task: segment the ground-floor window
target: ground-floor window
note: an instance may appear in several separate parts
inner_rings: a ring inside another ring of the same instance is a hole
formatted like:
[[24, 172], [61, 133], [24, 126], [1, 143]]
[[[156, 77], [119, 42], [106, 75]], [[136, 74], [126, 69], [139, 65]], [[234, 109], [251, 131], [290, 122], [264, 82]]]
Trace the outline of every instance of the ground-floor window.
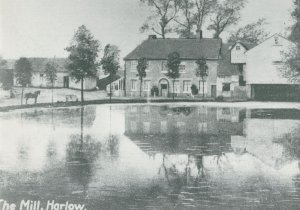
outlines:
[[174, 93], [180, 93], [180, 85], [179, 81], [175, 81], [174, 84]]
[[230, 91], [230, 83], [223, 83], [222, 91]]
[[200, 80], [199, 83], [200, 87], [199, 85], [199, 93], [203, 94], [201, 93], [204, 93], [202, 92], [207, 93], [207, 82], [205, 81]]
[[137, 81], [135, 80], [131, 80], [131, 89], [132, 91], [136, 91], [137, 89]]
[[150, 91], [150, 80], [144, 80], [144, 91]]
[[191, 91], [191, 81], [187, 80], [183, 81], [183, 92], [188, 93], [192, 92]]

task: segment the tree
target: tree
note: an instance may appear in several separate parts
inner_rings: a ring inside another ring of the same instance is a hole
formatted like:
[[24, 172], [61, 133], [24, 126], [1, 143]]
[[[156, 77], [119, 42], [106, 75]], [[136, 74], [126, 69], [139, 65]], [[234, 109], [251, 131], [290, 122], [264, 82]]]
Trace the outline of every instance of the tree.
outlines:
[[300, 0], [294, 0], [294, 9], [291, 15], [293, 17], [295, 21], [294, 25], [291, 28], [291, 33], [289, 37], [291, 40], [299, 44], [300, 44]]
[[229, 38], [228, 42], [235, 42], [240, 41], [244, 42], [257, 44], [261, 42], [266, 39], [269, 35], [269, 33], [264, 30], [264, 28], [267, 23], [266, 24], [266, 19], [262, 18], [263, 19], [260, 19], [256, 22], [248, 24], [240, 28], [231, 34]]
[[179, 24], [179, 26], [176, 30], [180, 37], [185, 38], [191, 38], [195, 36], [192, 30], [194, 25], [193, 16], [194, 0], [183, 0], [179, 8], [179, 17], [175, 18], [174, 21]]
[[21, 105], [23, 105], [23, 101], [24, 87], [25, 87], [31, 83], [32, 69], [31, 63], [30, 62], [27, 58], [23, 57], [20, 58], [20, 59], [16, 61], [15, 66], [15, 76], [18, 84], [21, 85], [22, 89], [21, 98]]
[[143, 4], [147, 4], [152, 10], [152, 15], [148, 17], [146, 21], [142, 27], [140, 29], [141, 32], [144, 32], [150, 30], [159, 35], [164, 39], [167, 33], [169, 33], [173, 30], [169, 26], [170, 22], [173, 21], [177, 14], [179, 10], [180, 0], [140, 0]]
[[7, 65], [7, 61], [0, 56], [0, 69], [4, 69], [8, 66], [5, 65]]
[[2, 87], [6, 90], [12, 89], [11, 88], [13, 85], [13, 75], [12, 71], [8, 70], [7, 67], [7, 61], [5, 60], [0, 56], [0, 83], [2, 83]]
[[[208, 66], [206, 62], [206, 59], [203, 57], [199, 59], [196, 62], [197, 66], [196, 71], [196, 76], [201, 78], [202, 80], [202, 96], [204, 100], [204, 85], [205, 77], [209, 76], [208, 75]], [[200, 89], [200, 79], [199, 81], [199, 91]]]
[[57, 68], [58, 68], [56, 64], [53, 62], [49, 62], [46, 64], [45, 71], [46, 77], [49, 82], [51, 83], [52, 87], [52, 106], [53, 104], [53, 95], [54, 83], [57, 79]]
[[195, 1], [196, 11], [193, 18], [195, 22], [197, 30], [198, 31], [202, 31], [202, 28], [206, 18], [209, 15], [214, 11], [215, 7], [216, 3], [217, 5], [217, 0], [193, 0]]
[[138, 72], [137, 76], [139, 77], [140, 83], [140, 97], [141, 95], [142, 90], [143, 78], [147, 77], [146, 76], [146, 70], [148, 66], [148, 61], [147, 59], [142, 57], [143, 58], [139, 58], [138, 60], [137, 71]]
[[105, 46], [103, 58], [101, 59], [100, 64], [104, 70], [105, 72], [109, 74], [110, 84], [110, 102], [111, 104], [112, 90], [112, 86], [111, 88], [112, 81], [112, 77], [116, 75], [117, 72], [120, 67], [119, 64], [119, 53], [120, 51], [117, 46], [108, 44], [108, 45]]
[[70, 45], [70, 46], [64, 49], [70, 53], [68, 57], [69, 61], [66, 67], [70, 72], [70, 76], [77, 82], [81, 81], [81, 102], [84, 102], [83, 84], [85, 78], [91, 78], [96, 77], [97, 69], [99, 65], [97, 61], [98, 54], [100, 45], [98, 41], [94, 39], [94, 38], [90, 31], [83, 25], [78, 28], [78, 29], [75, 33]]
[[167, 65], [168, 71], [169, 72], [165, 75], [168, 77], [172, 79], [173, 85], [173, 99], [174, 101], [174, 97], [175, 91], [174, 92], [175, 79], [179, 78], [180, 74], [179, 71], [179, 67], [181, 62], [180, 55], [178, 52], [173, 52], [168, 55]]
[[217, 4], [214, 11], [214, 15], [211, 20], [213, 22], [208, 26], [208, 30], [213, 30], [214, 32], [214, 38], [219, 38], [221, 33], [227, 28], [232, 25], [234, 25], [239, 21], [240, 17], [240, 11], [245, 5], [246, 0], [225, 0], [218, 3]]

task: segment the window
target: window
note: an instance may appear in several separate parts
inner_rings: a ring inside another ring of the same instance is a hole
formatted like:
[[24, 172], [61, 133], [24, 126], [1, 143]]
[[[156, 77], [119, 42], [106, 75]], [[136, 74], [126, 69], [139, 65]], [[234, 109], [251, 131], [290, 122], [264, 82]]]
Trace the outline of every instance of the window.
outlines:
[[137, 71], [137, 67], [138, 63], [137, 61], [131, 61], [131, 71], [133, 72]]
[[204, 93], [207, 93], [207, 82], [205, 81], [200, 80], [199, 82], [200, 86], [198, 89], [200, 94], [201, 93], [202, 95], [203, 91], [203, 86], [204, 88]]
[[179, 64], [179, 73], [185, 73], [185, 66], [186, 68], [185, 64], [181, 64], [180, 66]]
[[162, 64], [162, 73], [167, 73], [168, 71], [167, 65], [167, 61], [163, 61]]
[[239, 75], [239, 86], [245, 86], [246, 85], [246, 81], [244, 80], [244, 76], [243, 75]]
[[223, 83], [223, 86], [222, 91], [230, 91], [230, 83]]
[[137, 89], [137, 81], [135, 80], [131, 80], [131, 89], [132, 91], [136, 91]]
[[203, 122], [200, 122], [198, 125], [198, 129], [200, 133], [205, 132], [207, 132], [207, 123]]
[[191, 81], [185, 80], [187, 81], [183, 81], [183, 92], [188, 93], [192, 92], [191, 91]]
[[137, 130], [137, 123], [135, 121], [131, 121], [130, 124], [131, 130], [132, 132], [136, 132]]
[[242, 48], [240, 46], [236, 46], [236, 50], [240, 51], [239, 50]]
[[180, 93], [180, 85], [179, 81], [175, 81], [174, 84], [174, 93]]
[[150, 61], [147, 61], [147, 68], [145, 70], [146, 72], [150, 72], [150, 67], [149, 69], [150, 65]]
[[279, 41], [278, 37], [274, 37], [275, 46], [276, 45], [280, 44], [279, 43]]
[[40, 77], [43, 77], [45, 75], [42, 73], [41, 72]]
[[144, 91], [150, 91], [150, 80], [144, 80]]
[[161, 126], [160, 127], [161, 133], [166, 133], [167, 131], [167, 122], [165, 121], [161, 121]]
[[143, 132], [145, 133], [149, 133], [150, 131], [150, 126], [151, 126], [150, 122], [143, 122]]

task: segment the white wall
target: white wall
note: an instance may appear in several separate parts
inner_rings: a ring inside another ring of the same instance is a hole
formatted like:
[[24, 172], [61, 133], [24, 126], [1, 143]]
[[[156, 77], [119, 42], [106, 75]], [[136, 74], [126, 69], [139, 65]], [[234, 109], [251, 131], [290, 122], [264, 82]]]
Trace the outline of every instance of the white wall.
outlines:
[[[231, 63], [236, 64], [242, 63], [246, 63], [246, 57], [245, 52], [247, 51], [245, 47], [242, 44], [238, 43], [235, 45], [234, 45], [233, 49], [231, 51]], [[237, 47], [241, 48], [239, 49], [241, 50], [237, 50]]]
[[[84, 89], [85, 90], [90, 90], [96, 88], [97, 82], [97, 80], [93, 78], [87, 78], [85, 79], [84, 80], [84, 85], [83, 83]], [[76, 80], [75, 80], [70, 77], [69, 80], [69, 87], [72, 88], [77, 89], [81, 89], [81, 83], [80, 81], [76, 83]]]
[[[259, 45], [246, 52], [246, 62], [247, 64], [245, 70], [245, 77], [247, 84], [290, 84], [289, 80], [282, 76], [280, 69], [283, 65], [279, 63], [274, 63], [274, 61], [282, 61], [284, 53], [287, 53], [291, 49], [297, 45], [284, 38], [278, 35], [274, 35]], [[276, 37], [278, 40], [278, 44], [275, 44]]]

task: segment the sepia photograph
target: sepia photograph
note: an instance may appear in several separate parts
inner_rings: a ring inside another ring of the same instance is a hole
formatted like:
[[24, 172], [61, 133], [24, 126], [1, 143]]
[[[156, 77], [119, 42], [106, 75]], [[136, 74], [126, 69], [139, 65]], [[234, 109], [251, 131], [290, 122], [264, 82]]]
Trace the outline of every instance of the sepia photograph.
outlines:
[[0, 210], [217, 210], [300, 210], [300, 0], [0, 0]]

